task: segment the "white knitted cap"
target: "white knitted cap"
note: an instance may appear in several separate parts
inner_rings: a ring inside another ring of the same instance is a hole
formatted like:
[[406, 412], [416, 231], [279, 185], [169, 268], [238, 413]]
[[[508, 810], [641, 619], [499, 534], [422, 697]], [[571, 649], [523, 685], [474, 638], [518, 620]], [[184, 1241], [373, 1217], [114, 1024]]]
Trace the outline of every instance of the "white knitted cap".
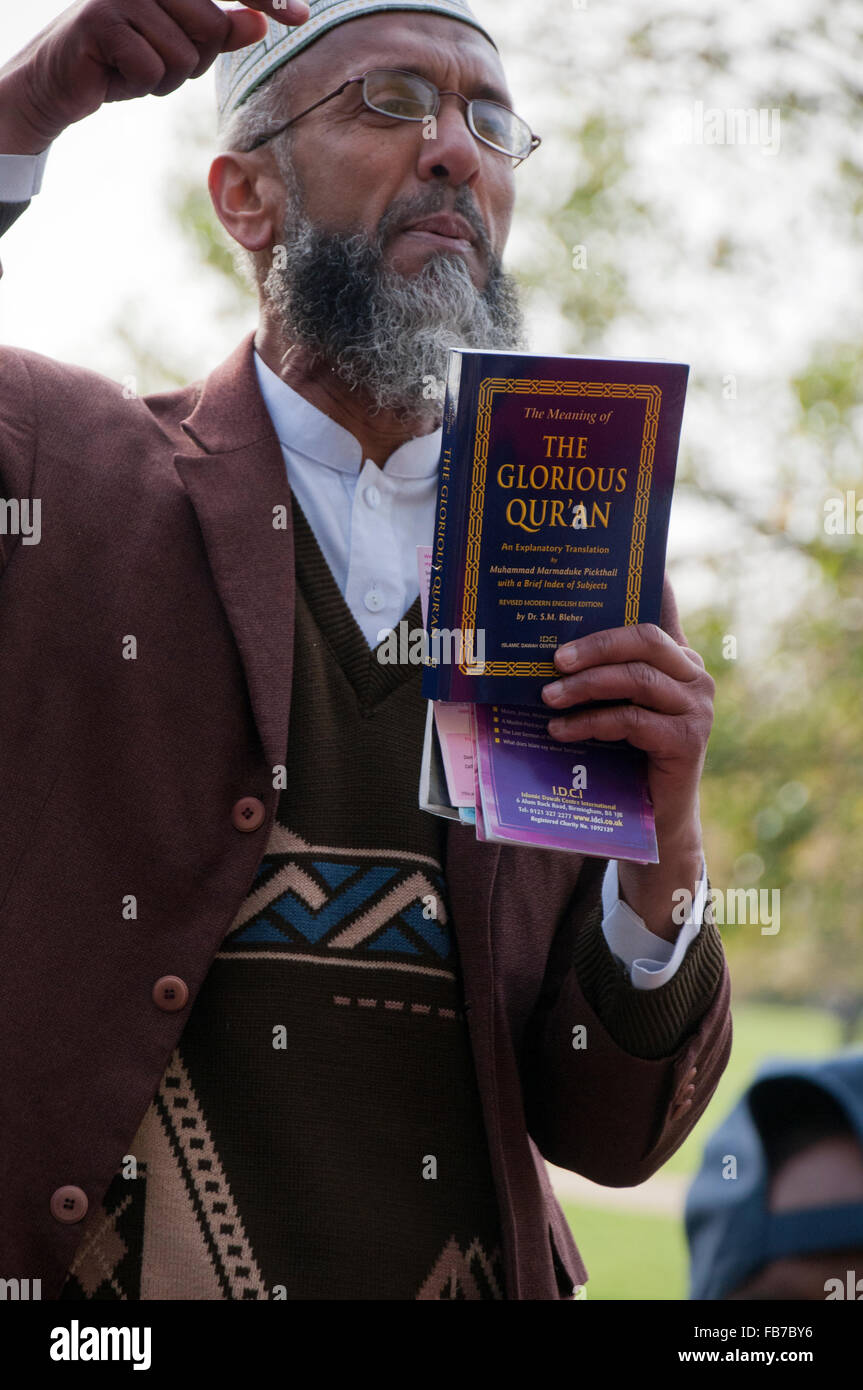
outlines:
[[310, 18], [300, 25], [292, 26], [268, 19], [268, 34], [259, 42], [238, 51], [221, 55], [216, 66], [216, 85], [219, 122], [245, 101], [260, 83], [328, 30], [348, 20], [383, 11], [408, 10], [440, 14], [463, 21], [478, 30], [495, 46], [492, 37], [472, 12], [466, 0], [310, 0]]

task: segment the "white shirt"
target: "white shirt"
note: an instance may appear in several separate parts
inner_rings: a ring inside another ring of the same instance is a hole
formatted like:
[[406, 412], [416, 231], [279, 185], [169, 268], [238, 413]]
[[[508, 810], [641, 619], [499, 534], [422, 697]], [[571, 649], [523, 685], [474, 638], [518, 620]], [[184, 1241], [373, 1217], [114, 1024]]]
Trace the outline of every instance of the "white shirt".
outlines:
[[[399, 447], [381, 468], [363, 456], [360, 444], [349, 432], [292, 389], [255, 354], [254, 362], [263, 395], [282, 448], [288, 479], [340, 589], [372, 649], [383, 629], [395, 628], [418, 593], [415, 546], [432, 544], [442, 430], [409, 440]], [[603, 933], [612, 952], [629, 968], [632, 985], [641, 990], [655, 989], [671, 979], [701, 925], [707, 884], [705, 866], [693, 901], [692, 912], [674, 944], [650, 932], [637, 914], [619, 898], [616, 861], [610, 861], [603, 884]]]
[[363, 456], [361, 445], [348, 431], [292, 389], [255, 354], [254, 361], [262, 393], [283, 450], [290, 485], [318, 541], [339, 588], [372, 649], [378, 645], [380, 631], [395, 628], [419, 593], [416, 545], [431, 544], [442, 430], [412, 439], [395, 450], [381, 467]]
[[44, 169], [51, 146], [38, 155], [12, 155], [0, 154], [0, 202], [5, 203], [25, 202], [40, 191]]
[[[292, 389], [255, 354], [254, 361], [261, 390], [282, 448], [289, 482], [312, 529], [339, 588], [372, 649], [384, 629], [395, 628], [419, 592], [415, 546], [432, 544], [441, 430], [409, 440], [392, 453], [382, 468], [363, 456], [360, 443], [350, 433]], [[612, 953], [627, 966], [635, 989], [656, 989], [672, 978], [702, 923], [707, 888], [704, 862], [690, 914], [673, 944], [651, 933], [630, 906], [619, 899], [617, 863], [610, 860], [603, 883], [603, 934]], [[0, 155], [0, 203], [26, 201], [40, 190], [48, 150], [33, 156]]]

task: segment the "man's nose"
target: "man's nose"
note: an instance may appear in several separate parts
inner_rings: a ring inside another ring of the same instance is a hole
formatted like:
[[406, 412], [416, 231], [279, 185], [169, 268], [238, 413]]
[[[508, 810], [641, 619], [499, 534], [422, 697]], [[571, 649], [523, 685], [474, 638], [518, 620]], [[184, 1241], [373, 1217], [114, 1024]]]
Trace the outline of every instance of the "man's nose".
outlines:
[[467, 123], [467, 105], [457, 95], [442, 94], [440, 109], [436, 116], [429, 117], [423, 122], [419, 160], [419, 172], [421, 177], [428, 180], [445, 178], [455, 186], [472, 185], [479, 175], [481, 157], [480, 144], [471, 132]]

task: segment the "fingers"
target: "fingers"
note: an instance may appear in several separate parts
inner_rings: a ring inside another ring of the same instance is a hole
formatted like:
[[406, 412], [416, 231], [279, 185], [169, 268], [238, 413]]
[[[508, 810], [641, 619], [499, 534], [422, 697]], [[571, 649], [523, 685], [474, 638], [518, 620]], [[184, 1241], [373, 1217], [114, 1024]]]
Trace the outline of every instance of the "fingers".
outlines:
[[[198, 52], [197, 68], [188, 75], [194, 79], [206, 72], [218, 56], [233, 39], [232, 16], [210, 0], [158, 0], [161, 8], [175, 23]], [[263, 26], [259, 17], [254, 15], [253, 25], [249, 29], [248, 42], [253, 42], [262, 37]], [[140, 28], [138, 9], [133, 16], [133, 23]]]
[[626, 740], [635, 746], [651, 753], [657, 753], [671, 741], [670, 721], [668, 717], [630, 705], [582, 711], [550, 720], [548, 733], [559, 742], [583, 741], [589, 739], [608, 741]]
[[[130, 53], [133, 45], [133, 36], [136, 32], [149, 44], [154, 57], [147, 66], [152, 73], [158, 72], [157, 61], [162, 67], [162, 73], [153, 80], [148, 90], [155, 96], [164, 96], [176, 90], [188, 79], [196, 74], [202, 59], [196, 44], [177, 20], [160, 5], [142, 5], [135, 10], [134, 19], [129, 19]], [[175, 0], [171, 7], [188, 13], [193, 7]], [[199, 24], [201, 24], [199, 7], [194, 6]], [[123, 65], [122, 72], [127, 76], [127, 68]]]
[[221, 52], [232, 52], [259, 42], [266, 36], [267, 30], [266, 17], [260, 13], [247, 9], [225, 12], [231, 26], [228, 36], [222, 46]]
[[[235, 11], [225, 11], [210, 0], [159, 0], [155, 3], [136, 5], [127, 22], [128, 26], [117, 57], [122, 75], [157, 96], [164, 96], [176, 90], [187, 80], [199, 77], [208, 70], [220, 53], [233, 51], [261, 40], [267, 33], [266, 15], [271, 14], [287, 23], [302, 22], [309, 14], [305, 3], [292, 3], [276, 10], [270, 5]], [[133, 39], [137, 32], [153, 52], [148, 55]]]
[[[701, 756], [712, 724], [715, 685], [700, 656], [657, 625], [645, 624], [596, 632], [558, 649], [554, 664], [565, 674], [542, 690], [543, 701], [554, 710], [569, 711], [550, 721], [547, 731], [559, 741], [570, 742], [592, 738], [611, 741], [624, 739], [654, 756], [682, 759]], [[620, 701], [624, 703], [572, 710], [573, 705], [588, 705], [595, 701]], [[673, 628], [675, 610], [670, 610], [669, 621]]]
[[609, 629], [587, 635], [557, 649], [553, 660], [558, 670], [566, 674], [595, 666], [636, 662], [646, 663], [676, 680], [688, 681], [695, 679], [703, 667], [703, 663], [694, 661], [687, 648], [681, 647], [673, 637], [655, 624], [641, 624], [633, 626]]
[[210, 0], [159, 0], [163, 7], [179, 24], [199, 49], [200, 59], [198, 69], [189, 75], [196, 78], [206, 72], [219, 53], [236, 51], [261, 41], [267, 35], [267, 18], [272, 18], [288, 25], [302, 24], [309, 16], [310, 10], [305, 0], [251, 0], [245, 9], [226, 11]]
[[664, 757], [678, 761], [688, 758], [697, 759], [701, 757], [709, 728], [700, 717], [684, 718], [666, 715], [634, 705], [624, 705], [577, 712], [550, 720], [548, 733], [559, 742], [579, 742], [589, 739], [605, 741], [626, 741], [656, 758]]
[[542, 692], [543, 701], [554, 708], [565, 709], [573, 705], [602, 700], [631, 700], [646, 708], [671, 715], [684, 713], [691, 705], [690, 685], [673, 679], [662, 671], [644, 661], [634, 661], [621, 665], [597, 666], [568, 676], [545, 687]]
[[156, 91], [166, 76], [167, 68], [158, 51], [147, 38], [127, 24], [102, 40], [101, 52], [109, 73], [102, 100], [109, 102], [141, 97]]
[[268, 17], [289, 25], [294, 25], [302, 23], [309, 17], [309, 7], [304, 0], [246, 0], [247, 6], [251, 9], [259, 11]]
[[[163, 97], [176, 90], [187, 80], [199, 77], [209, 69], [220, 53], [234, 51], [259, 41], [266, 35], [268, 15], [287, 24], [302, 23], [310, 13], [304, 0], [288, 0], [283, 6], [275, 0], [238, 11], [225, 11], [210, 0], [159, 0], [155, 3], [137, 5], [129, 17], [125, 36], [120, 37], [117, 63], [124, 78], [137, 90]], [[149, 55], [135, 40], [136, 32], [151, 48]]]

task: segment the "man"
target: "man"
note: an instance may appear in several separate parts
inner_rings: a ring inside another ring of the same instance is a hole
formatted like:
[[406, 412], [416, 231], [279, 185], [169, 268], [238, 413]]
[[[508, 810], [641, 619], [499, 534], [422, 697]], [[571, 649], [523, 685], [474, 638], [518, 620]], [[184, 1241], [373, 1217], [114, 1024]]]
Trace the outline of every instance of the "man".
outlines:
[[[103, 102], [171, 91], [219, 60], [222, 148], [209, 177], [214, 206], [260, 289], [260, 328], [202, 384], [134, 401], [96, 374], [11, 348], [0, 352], [0, 480], [5, 498], [41, 502], [42, 539], [5, 534], [0, 616], [4, 744], [2, 862], [4, 1109], [3, 1264], [60, 1298], [569, 1298], [587, 1277], [540, 1156], [609, 1184], [640, 1183], [677, 1148], [709, 1100], [730, 1051], [729, 986], [717, 930], [699, 917], [705, 886], [697, 788], [711, 720], [712, 682], [681, 632], [669, 589], [662, 623], [597, 635], [559, 653], [562, 689], [547, 698], [560, 739], [629, 737], [648, 752], [662, 863], [643, 868], [604, 861], [476, 842], [473, 831], [423, 814], [416, 805], [423, 713], [418, 668], [381, 665], [373, 653], [381, 629], [420, 620], [413, 548], [431, 539], [440, 435], [435, 382], [454, 343], [512, 346], [523, 339], [516, 294], [500, 263], [514, 204], [514, 170], [537, 142], [512, 105], [496, 46], [462, 0], [327, 0], [227, 13], [205, 0], [92, 0], [67, 11], [0, 72], [0, 195], [7, 227], [37, 189], [50, 142]], [[684, 885], [696, 894], [692, 919], [675, 926], [671, 893]], [[591, 699], [625, 702], [567, 714]]]
[[736, 1107], [709, 1138], [700, 1170], [687, 1197], [686, 1222], [691, 1258], [691, 1297], [695, 1299], [777, 1300], [863, 1300], [863, 1050], [853, 1050], [820, 1061], [775, 1060], [764, 1065]]

